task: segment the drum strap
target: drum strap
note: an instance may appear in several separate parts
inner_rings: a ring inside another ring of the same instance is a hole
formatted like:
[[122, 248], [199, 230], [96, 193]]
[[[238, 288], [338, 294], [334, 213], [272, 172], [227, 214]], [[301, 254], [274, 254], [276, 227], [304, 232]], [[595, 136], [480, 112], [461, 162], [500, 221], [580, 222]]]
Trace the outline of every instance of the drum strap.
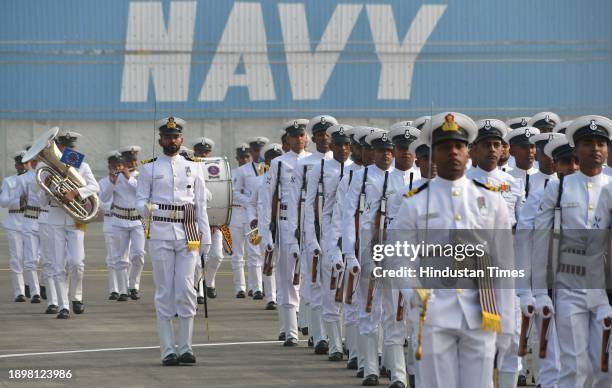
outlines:
[[196, 217], [195, 206], [192, 204], [184, 204], [184, 215], [183, 224], [187, 240], [188, 251], [192, 251], [199, 250], [200, 246], [200, 239], [199, 235], [196, 221]]

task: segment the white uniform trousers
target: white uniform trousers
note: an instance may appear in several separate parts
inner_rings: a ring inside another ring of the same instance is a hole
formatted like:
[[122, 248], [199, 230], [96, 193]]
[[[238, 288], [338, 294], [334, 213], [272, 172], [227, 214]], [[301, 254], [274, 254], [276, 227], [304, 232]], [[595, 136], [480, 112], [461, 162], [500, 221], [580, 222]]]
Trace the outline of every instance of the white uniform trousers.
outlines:
[[29, 285], [32, 296], [36, 295], [40, 295], [40, 289], [37, 271], [39, 262], [39, 241], [38, 222], [34, 219], [24, 217], [22, 222], [23, 244], [23, 274], [25, 283]]
[[42, 271], [44, 279], [46, 279], [47, 303], [48, 306], [52, 305], [57, 306], [58, 304], [58, 297], [55, 284], [53, 277], [53, 259], [52, 242], [50, 241], [49, 232], [50, 226], [46, 223], [39, 223], [39, 248], [42, 266]]
[[[70, 301], [82, 301], [82, 292], [84, 269], [84, 232], [79, 230], [72, 226], [49, 225], [49, 234], [53, 256], [53, 277], [58, 295], [59, 309], [70, 309]], [[69, 290], [67, 286], [67, 272], [69, 277]]]
[[116, 271], [115, 271], [114, 267], [113, 252], [113, 247], [117, 244], [114, 237], [114, 233], [112, 232], [104, 232], [105, 247], [107, 253], [106, 258], [106, 262], [108, 273], [108, 283], [109, 293], [118, 293], [119, 291]]
[[311, 293], [312, 289], [311, 284], [310, 261], [313, 259], [304, 253], [304, 249], [300, 249], [300, 276], [299, 299], [299, 304], [298, 309], [299, 313], [298, 322], [298, 326], [302, 328], [304, 327], [309, 328], [309, 335], [313, 335], [310, 332], [310, 328], [312, 316], [311, 305]]
[[8, 241], [9, 253], [9, 267], [12, 273], [12, 280], [14, 295], [16, 297], [20, 295], [25, 295], [25, 289], [23, 273], [23, 234], [19, 231], [6, 229], [6, 233]]
[[322, 293], [329, 290], [331, 272], [328, 268], [327, 275], [325, 279], [323, 274], [324, 260], [325, 260], [322, 253], [318, 259], [318, 265], [316, 269], [316, 282], [312, 283], [313, 257], [306, 256], [306, 260], [309, 262], [304, 285], [309, 288], [310, 299], [309, 308], [310, 306], [309, 333], [313, 338], [313, 340], [315, 345], [322, 340], [326, 340], [327, 336], [322, 318], [323, 310]]
[[[211, 247], [207, 258], [206, 267], [206, 286], [208, 287], [215, 288], [215, 281], [217, 272], [223, 260], [223, 244], [222, 233], [218, 228], [214, 228], [211, 237]], [[200, 260], [197, 260], [196, 281], [201, 278], [201, 265]], [[203, 287], [200, 287], [200, 291], [203, 292]]]
[[[383, 347], [388, 359], [385, 360], [385, 367], [391, 371], [391, 382], [400, 381], [406, 385], [408, 385], [406, 370], [406, 363], [403, 351], [403, 347], [406, 337], [406, 314], [403, 316], [401, 321], [397, 321], [397, 311], [399, 295], [399, 290], [388, 286], [377, 290], [382, 294], [383, 314]], [[408, 304], [404, 302], [404, 310]]]
[[180, 318], [188, 318], [196, 315], [196, 294], [194, 286], [194, 272], [199, 256], [198, 250], [192, 251], [187, 250], [187, 240], [160, 240], [150, 239], [149, 243], [155, 288], [155, 303], [158, 319], [168, 320], [172, 319], [176, 313]]
[[250, 243], [247, 234], [251, 230], [249, 223], [243, 223], [242, 225], [230, 226], [233, 242], [233, 248], [232, 263], [234, 287], [235, 291], [245, 290], [246, 285], [244, 272], [245, 254], [248, 270], [248, 290], [257, 291], [262, 291], [262, 272], [263, 258], [261, 252], [261, 247]]
[[112, 230], [116, 244], [113, 250], [113, 267], [116, 272], [119, 294], [127, 294], [128, 289], [139, 289], [140, 279], [144, 265], [145, 245], [145, 239], [143, 226], [139, 225], [128, 227], [113, 225]]
[[[546, 358], [540, 359], [535, 351], [532, 359], [536, 385], [541, 385], [542, 388], [557, 387], [557, 383], [560, 369], [559, 350], [559, 344], [555, 321], [556, 317], [553, 315], [550, 322]], [[541, 331], [541, 327], [543, 319], [540, 314], [534, 315], [535, 321], [529, 341], [533, 350], [539, 349], [539, 339]]]
[[[273, 265], [272, 272], [271, 276], [266, 276], [262, 274], [262, 278], [263, 290], [265, 294], [265, 303], [273, 302], [277, 302], [276, 277], [276, 266], [277, 260], [273, 258]], [[263, 270], [263, 259], [262, 251], [264, 248], [263, 243], [255, 247], [257, 251], [261, 262], [260, 267], [260, 274]], [[273, 254], [276, 255], [276, 252]]]
[[515, 305], [516, 324], [514, 333], [502, 333], [498, 334], [496, 339], [497, 355], [497, 368], [499, 375], [499, 388], [515, 388], [518, 375], [522, 367], [521, 357], [518, 356], [518, 345], [520, 333], [521, 310], [519, 302], [517, 297], [517, 301]]
[[322, 311], [321, 316], [321, 320], [323, 324], [324, 332], [328, 337], [329, 345], [329, 355], [338, 352], [343, 353], [342, 341], [341, 322], [341, 304], [335, 302], [336, 288], [330, 290], [331, 283], [332, 269], [333, 273], [336, 278], [335, 286], [337, 287], [338, 283], [338, 273], [333, 267], [330, 253], [321, 255], [320, 272], [320, 281], [321, 307]]
[[297, 251], [297, 246], [290, 244], [281, 244], [275, 249], [279, 249], [277, 260], [275, 264], [277, 292], [278, 309], [281, 331], [285, 332], [287, 338], [298, 338], [297, 321], [297, 310], [299, 303], [299, 298], [298, 294], [299, 290], [298, 286], [293, 285], [293, 277], [295, 266], [295, 259], [291, 252]]
[[[231, 225], [229, 226], [232, 239], [232, 266], [234, 290], [236, 293], [240, 291], [245, 291], [246, 285], [244, 269], [245, 240], [244, 231], [244, 224], [237, 225]], [[249, 279], [249, 290], [252, 290], [251, 283], [251, 279]]]
[[422, 346], [423, 350], [422, 358], [418, 363], [421, 387], [470, 388], [478, 387], [493, 388], [493, 373], [496, 335], [494, 332], [468, 329], [465, 323], [461, 329], [449, 329], [425, 324], [423, 329]]
[[588, 308], [586, 301], [586, 291], [592, 290], [573, 290], [559, 289], [556, 293], [556, 324], [559, 341], [561, 369], [559, 375], [558, 388], [573, 388], [584, 387], [587, 380], [592, 379], [591, 388], [608, 388], [612, 386], [612, 373], [601, 373], [600, 368], [600, 357], [603, 325], [596, 320], [596, 307]]
[[[367, 270], [360, 272], [360, 277], [358, 285], [358, 295], [359, 333], [361, 346], [359, 348], [359, 355], [362, 359], [364, 370], [364, 376], [373, 375], [379, 375], [378, 355], [379, 345], [379, 330], [381, 326], [383, 316], [382, 297], [383, 288], [380, 283], [383, 280], [378, 279], [373, 294], [372, 309], [370, 313], [366, 312], [367, 297], [370, 275], [370, 271]], [[355, 297], [352, 302], [355, 303]]]

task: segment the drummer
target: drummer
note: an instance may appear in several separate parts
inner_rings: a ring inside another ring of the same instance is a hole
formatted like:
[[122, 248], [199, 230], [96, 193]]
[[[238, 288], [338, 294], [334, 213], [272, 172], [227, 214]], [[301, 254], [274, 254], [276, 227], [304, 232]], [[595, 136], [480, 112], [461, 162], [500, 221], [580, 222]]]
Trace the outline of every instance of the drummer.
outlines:
[[[216, 274], [223, 260], [223, 243], [222, 234], [219, 227], [211, 226], [211, 241], [212, 243], [210, 251], [206, 259], [206, 292], [208, 298], [213, 299], [217, 297], [217, 292], [215, 286], [215, 280]], [[210, 157], [215, 144], [210, 138], [202, 137], [195, 140], [192, 146], [195, 158], [203, 158]], [[204, 304], [204, 288], [201, 279], [202, 270], [200, 261], [197, 261], [195, 277], [197, 283], [199, 280], [198, 289], [197, 304]], [[207, 203], [213, 201], [212, 194], [207, 187], [206, 191], [207, 195]]]

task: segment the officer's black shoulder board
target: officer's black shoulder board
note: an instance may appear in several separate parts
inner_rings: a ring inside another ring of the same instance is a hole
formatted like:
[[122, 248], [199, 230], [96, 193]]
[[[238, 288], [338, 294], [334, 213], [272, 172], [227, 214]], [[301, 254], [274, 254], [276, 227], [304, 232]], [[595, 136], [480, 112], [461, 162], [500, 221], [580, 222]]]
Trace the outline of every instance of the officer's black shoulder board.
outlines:
[[474, 179], [473, 181], [476, 185], [476, 186], [487, 189], [487, 190], [495, 192], [499, 192], [500, 191], [498, 187], [495, 186], [488, 183], [486, 184], [484, 184]]
[[192, 157], [184, 155], [182, 155], [184, 158], [185, 159], [192, 162], [202, 162], [202, 158], [196, 157]]
[[407, 198], [413, 197], [415, 195], [426, 189], [428, 187], [429, 181], [427, 181], [422, 185], [417, 188], [415, 188], [403, 194], [404, 197]]
[[154, 158], [142, 161], [141, 163], [142, 165], [147, 164], [153, 162], [157, 160], [157, 157]]

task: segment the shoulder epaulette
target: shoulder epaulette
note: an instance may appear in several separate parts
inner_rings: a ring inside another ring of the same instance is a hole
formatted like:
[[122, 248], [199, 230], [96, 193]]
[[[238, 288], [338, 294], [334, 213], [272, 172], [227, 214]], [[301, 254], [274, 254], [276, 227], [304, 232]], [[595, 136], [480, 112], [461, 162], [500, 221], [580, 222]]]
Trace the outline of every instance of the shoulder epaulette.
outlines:
[[203, 161], [203, 159], [198, 157], [192, 157], [184, 155], [183, 156], [184, 158], [189, 161], [198, 163]]
[[429, 181], [425, 183], [417, 188], [415, 188], [403, 194], [404, 197], [409, 198], [419, 193], [428, 187]]
[[144, 164], [142, 165], [146, 164], [156, 161], [157, 157], [154, 158], [142, 161], [141, 164]]
[[473, 181], [476, 185], [477, 186], [481, 187], [494, 192], [498, 192], [500, 191], [498, 187], [495, 186], [488, 183], [486, 184], [484, 184], [474, 179]]

